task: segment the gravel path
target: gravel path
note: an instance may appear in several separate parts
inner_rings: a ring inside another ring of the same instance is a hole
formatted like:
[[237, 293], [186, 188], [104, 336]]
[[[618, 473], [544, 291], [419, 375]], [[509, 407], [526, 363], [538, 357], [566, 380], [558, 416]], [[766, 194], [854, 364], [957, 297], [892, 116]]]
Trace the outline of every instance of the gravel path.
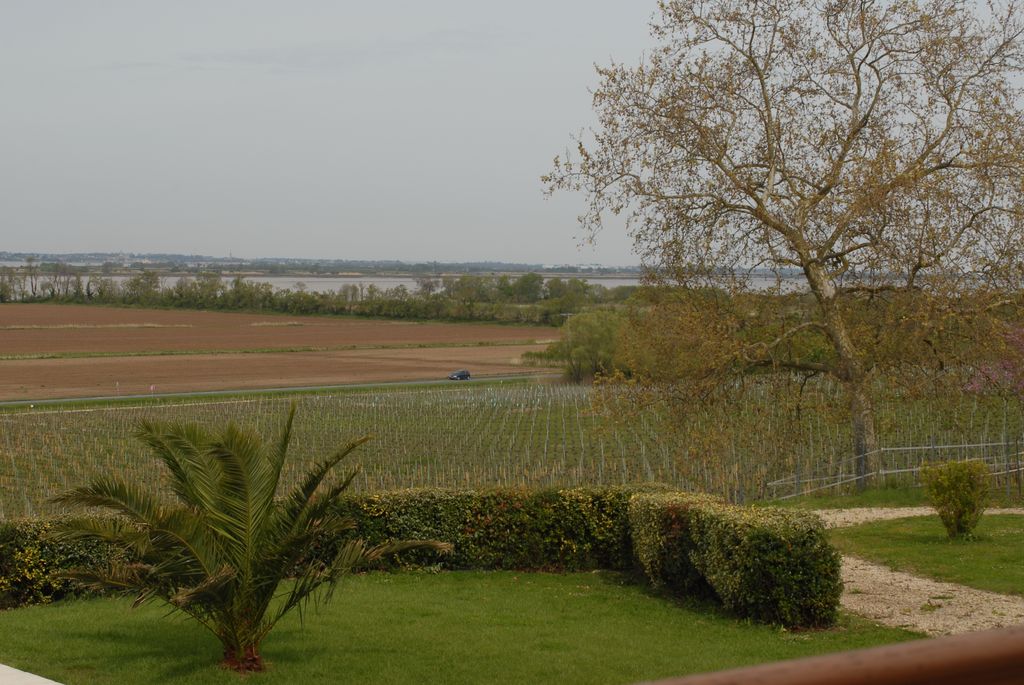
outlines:
[[[824, 521], [827, 528], [852, 526], [867, 522], [910, 517], [935, 515], [934, 509], [927, 507], [900, 507], [898, 508], [863, 508], [841, 509], [826, 509], [813, 511]], [[1024, 515], [1024, 508], [991, 508], [986, 510], [986, 514], [1019, 514]]]
[[[956, 584], [936, 581], [889, 569], [852, 556], [844, 556], [842, 566], [844, 590], [841, 602], [846, 610], [886, 625], [903, 628], [935, 636], [963, 633], [1024, 623], [1024, 598], [979, 590]], [[850, 526], [870, 521], [917, 516], [934, 515], [934, 510], [924, 507], [911, 508], [874, 508], [816, 511], [828, 527]], [[989, 509], [988, 514], [1002, 513], [1024, 514], [1024, 509]]]

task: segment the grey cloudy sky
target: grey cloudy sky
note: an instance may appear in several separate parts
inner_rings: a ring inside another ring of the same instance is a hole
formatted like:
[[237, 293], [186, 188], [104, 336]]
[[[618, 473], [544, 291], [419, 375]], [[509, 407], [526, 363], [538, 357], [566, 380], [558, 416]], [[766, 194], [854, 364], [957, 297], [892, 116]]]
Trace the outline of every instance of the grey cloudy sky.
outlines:
[[566, 195], [544, 200], [539, 178], [577, 130], [593, 121], [588, 89], [596, 85], [594, 63], [635, 62], [652, 43], [647, 27], [656, 5], [653, 0], [394, 1], [389, 3], [301, 0], [65, 0], [0, 0], [0, 250], [53, 252], [118, 251], [405, 260], [481, 260], [622, 264], [637, 263], [623, 230], [605, 230], [595, 247], [580, 247], [575, 217], [583, 209], [583, 197]]

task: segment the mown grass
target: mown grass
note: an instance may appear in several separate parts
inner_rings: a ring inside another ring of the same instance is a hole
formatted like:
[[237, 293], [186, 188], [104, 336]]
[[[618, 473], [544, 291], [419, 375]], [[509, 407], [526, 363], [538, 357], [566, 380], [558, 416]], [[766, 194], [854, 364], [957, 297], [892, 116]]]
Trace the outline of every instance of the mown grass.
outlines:
[[[918, 486], [903, 486], [901, 487], [870, 487], [861, 492], [853, 492], [837, 494], [813, 494], [781, 500], [769, 500], [757, 503], [760, 506], [776, 506], [784, 508], [813, 509], [838, 509], [884, 507], [888, 508], [909, 507], [926, 507], [930, 506], [925, 488]], [[992, 488], [989, 494], [989, 506], [994, 507], [1019, 507], [1023, 501], [1016, 488], [1010, 488], [1008, 493], [1004, 488]]]
[[347, 579], [331, 604], [309, 611], [303, 626], [296, 615], [281, 623], [265, 642], [264, 654], [270, 665], [266, 673], [242, 678], [218, 668], [218, 643], [197, 625], [178, 618], [162, 618], [166, 610], [154, 605], [131, 611], [128, 600], [82, 600], [0, 613], [0, 662], [72, 685], [151, 683], [165, 684], [346, 682], [350, 683], [627, 683], [876, 645], [916, 638], [912, 633], [877, 626], [846, 615], [836, 629], [795, 633], [729, 618], [705, 606], [686, 607], [654, 595], [620, 575], [602, 572], [565, 575], [467, 572], [435, 574], [370, 574]]
[[760, 504], [788, 508], [811, 509], [833, 509], [879, 507], [905, 507], [928, 506], [924, 489], [920, 487], [872, 488], [859, 492], [840, 494], [812, 494], [781, 500], [766, 501]]
[[990, 514], [982, 517], [973, 540], [950, 540], [937, 516], [914, 517], [875, 522], [847, 528], [832, 529], [829, 534], [832, 541], [842, 552], [880, 563], [894, 569], [996, 592], [1024, 595], [1024, 515]]

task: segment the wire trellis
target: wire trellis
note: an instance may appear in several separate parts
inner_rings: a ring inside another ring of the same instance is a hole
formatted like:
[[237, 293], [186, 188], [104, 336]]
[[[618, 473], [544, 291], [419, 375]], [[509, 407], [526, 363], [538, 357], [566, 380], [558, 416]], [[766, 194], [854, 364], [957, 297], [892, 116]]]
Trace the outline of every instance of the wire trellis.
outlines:
[[[300, 397], [286, 482], [349, 440], [371, 433], [375, 438], [354, 453], [351, 462], [360, 468], [354, 485], [365, 492], [416, 487], [566, 487], [652, 482], [720, 494], [738, 502], [854, 486], [858, 479], [847, 425], [828, 412], [804, 409], [796, 421], [768, 397], [752, 397], [745, 405], [696, 413], [694, 427], [727, 439], [703, 445], [681, 439], [666, 424], [671, 420], [653, 410], [628, 414], [595, 407], [589, 387], [551, 385], [496, 385], [304, 395]], [[59, 408], [0, 413], [0, 519], [62, 513], [51, 498], [100, 474], [115, 472], [136, 483], [159, 480], [159, 467], [132, 436], [140, 420], [195, 422], [216, 428], [230, 421], [255, 428], [268, 439], [278, 432], [292, 397], [250, 397], [67, 409]], [[1020, 405], [995, 398], [964, 397], [954, 402], [891, 401], [878, 403], [879, 441], [892, 446], [868, 456], [870, 483], [916, 482], [916, 469], [929, 460], [978, 457], [989, 461], [997, 487], [1020, 489], [1020, 453], [1012, 436], [1024, 435]], [[826, 387], [823, 402], [835, 402]]]

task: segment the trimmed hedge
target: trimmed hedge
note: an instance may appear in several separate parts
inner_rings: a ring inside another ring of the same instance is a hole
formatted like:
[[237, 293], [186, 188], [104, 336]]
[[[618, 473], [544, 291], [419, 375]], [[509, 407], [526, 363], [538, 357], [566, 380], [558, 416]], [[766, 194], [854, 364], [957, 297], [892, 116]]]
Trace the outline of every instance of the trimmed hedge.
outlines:
[[684, 594], [714, 594], [729, 611], [760, 621], [794, 627], [816, 627], [832, 625], [836, 621], [841, 590], [840, 555], [829, 543], [819, 518], [810, 513], [777, 509], [738, 507], [708, 496], [665, 493], [634, 496], [629, 513], [636, 556], [651, 582], [672, 592]]
[[[415, 489], [348, 496], [342, 505], [357, 524], [354, 535], [374, 544], [397, 539], [437, 539], [454, 544], [453, 552], [444, 556], [429, 552], [415, 552], [404, 555], [398, 562], [416, 565], [431, 565], [451, 569], [498, 569], [572, 571], [600, 568], [627, 571], [633, 567], [632, 545], [629, 532], [628, 511], [629, 500], [635, 493], [667, 490], [662, 486], [619, 487], [546, 490], [501, 489], [480, 491]], [[324, 551], [325, 557], [334, 551], [329, 545]]]
[[[341, 504], [357, 525], [353, 535], [375, 544], [397, 539], [438, 539], [454, 543], [454, 552], [445, 556], [425, 551], [404, 553], [397, 561], [398, 565], [462, 569], [495, 569], [571, 571], [601, 568], [629, 571], [633, 563], [628, 524], [628, 501], [634, 493], [667, 490], [663, 485], [547, 490], [498, 489], [483, 491], [462, 491], [426, 489], [350, 495]], [[106, 564], [116, 550], [96, 541], [55, 542], [46, 536], [57, 520], [0, 522], [0, 608], [47, 602], [80, 592], [79, 586], [61, 575], [72, 568]], [[339, 540], [323, 540], [318, 552], [325, 560], [333, 558]]]
[[699, 506], [719, 506], [721, 501], [706, 495], [683, 495], [679, 493], [665, 493], [661, 495], [637, 496], [631, 499], [628, 514], [631, 531], [633, 552], [637, 563], [653, 586], [680, 595], [707, 597], [714, 597], [714, 591], [692, 561], [695, 550], [694, 517], [690, 511]]
[[[573, 571], [599, 568], [624, 571], [640, 568], [654, 585], [674, 593], [718, 598], [727, 609], [751, 619], [790, 626], [825, 626], [835, 621], [841, 588], [838, 553], [828, 544], [820, 521], [814, 515], [791, 511], [734, 507], [710, 496], [679, 494], [661, 486], [534, 490], [504, 489], [480, 491], [410, 490], [348, 496], [341, 505], [357, 524], [353, 535], [375, 544], [397, 539], [437, 539], [453, 543], [454, 551], [446, 556], [424, 551], [406, 553], [395, 564], [458, 569], [499, 569]], [[71, 568], [108, 563], [115, 549], [93, 541], [55, 542], [46, 535], [56, 521], [0, 522], [0, 608], [51, 601], [77, 592], [75, 584], [60, 575]], [[324, 540], [316, 553], [331, 559], [340, 540]]]
[[66, 597], [85, 594], [80, 585], [61, 575], [72, 568], [104, 565], [110, 562], [118, 552], [110, 546], [97, 541], [82, 540], [71, 542], [54, 541], [48, 534], [61, 519], [23, 520], [0, 522], [0, 610], [30, 604], [46, 603]]

